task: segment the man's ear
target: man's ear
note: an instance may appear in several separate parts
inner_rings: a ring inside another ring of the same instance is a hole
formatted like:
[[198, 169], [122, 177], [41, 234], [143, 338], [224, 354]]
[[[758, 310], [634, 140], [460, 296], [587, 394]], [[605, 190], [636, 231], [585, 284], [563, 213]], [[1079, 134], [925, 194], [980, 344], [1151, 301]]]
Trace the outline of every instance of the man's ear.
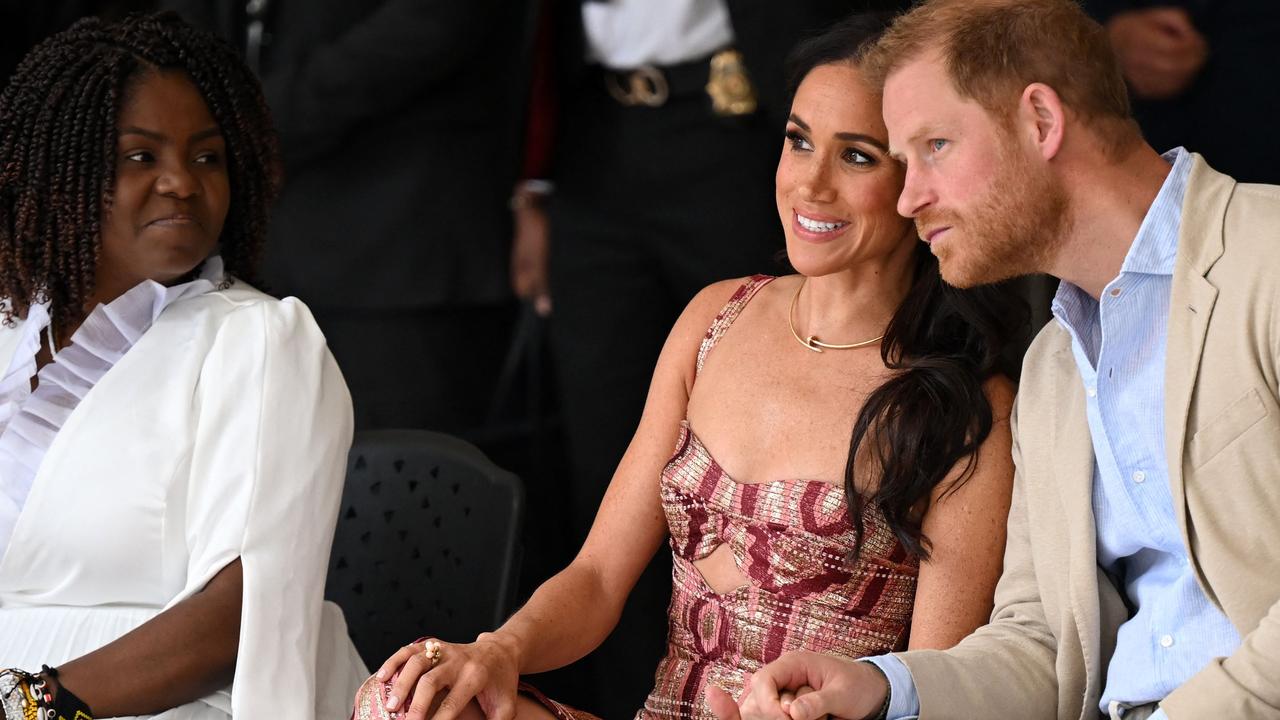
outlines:
[[1050, 87], [1042, 83], [1032, 83], [1025, 88], [1020, 98], [1016, 115], [1020, 128], [1025, 130], [1043, 159], [1050, 160], [1060, 151], [1065, 131], [1066, 116], [1064, 107], [1058, 94]]

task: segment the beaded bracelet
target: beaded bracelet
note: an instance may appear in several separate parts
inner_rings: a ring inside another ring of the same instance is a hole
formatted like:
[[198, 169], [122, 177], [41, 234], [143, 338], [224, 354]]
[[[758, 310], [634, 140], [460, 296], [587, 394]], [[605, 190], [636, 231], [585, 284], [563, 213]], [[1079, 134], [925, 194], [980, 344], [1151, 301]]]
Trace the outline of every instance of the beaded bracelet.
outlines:
[[[3, 713], [3, 720], [94, 720], [91, 711], [85, 703], [64, 687], [59, 688], [55, 698], [49, 683], [44, 677], [16, 669], [0, 670], [0, 709]], [[57, 679], [57, 670], [45, 665], [42, 672], [50, 678]]]

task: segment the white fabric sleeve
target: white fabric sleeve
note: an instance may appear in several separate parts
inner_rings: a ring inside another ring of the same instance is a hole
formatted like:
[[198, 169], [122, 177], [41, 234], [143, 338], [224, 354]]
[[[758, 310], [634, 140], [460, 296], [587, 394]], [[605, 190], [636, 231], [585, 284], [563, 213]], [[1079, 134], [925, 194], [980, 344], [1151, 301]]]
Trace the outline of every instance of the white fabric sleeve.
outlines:
[[242, 562], [243, 594], [239, 648], [231, 696], [231, 713], [238, 720], [286, 718], [306, 720], [315, 716], [317, 664], [323, 590], [353, 427], [351, 400], [345, 384], [308, 309], [296, 299], [250, 303], [227, 314], [205, 361], [195, 395], [198, 411], [186, 513], [186, 538], [189, 557], [186, 588], [171, 605], [199, 591], [225, 566], [239, 557]]

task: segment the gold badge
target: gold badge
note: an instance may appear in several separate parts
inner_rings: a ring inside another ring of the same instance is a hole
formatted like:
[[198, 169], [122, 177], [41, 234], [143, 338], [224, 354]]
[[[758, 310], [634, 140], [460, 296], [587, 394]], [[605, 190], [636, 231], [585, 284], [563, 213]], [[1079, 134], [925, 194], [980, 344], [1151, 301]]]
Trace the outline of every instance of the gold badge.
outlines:
[[741, 54], [738, 50], [727, 49], [717, 53], [711, 58], [709, 79], [706, 90], [711, 99], [714, 112], [722, 116], [737, 116], [750, 115], [757, 110], [757, 98]]

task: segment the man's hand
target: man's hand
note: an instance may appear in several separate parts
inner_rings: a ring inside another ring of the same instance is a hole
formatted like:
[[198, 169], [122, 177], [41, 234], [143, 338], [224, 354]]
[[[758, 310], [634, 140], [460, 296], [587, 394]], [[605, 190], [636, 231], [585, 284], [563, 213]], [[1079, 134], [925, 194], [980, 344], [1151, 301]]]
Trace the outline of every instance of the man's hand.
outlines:
[[1138, 98], [1158, 100], [1176, 97], [1190, 86], [1206, 62], [1209, 50], [1206, 40], [1196, 29], [1184, 8], [1159, 7], [1121, 13], [1113, 16], [1107, 24], [1108, 33], [1125, 77]]
[[765, 666], [747, 679], [742, 697], [735, 703], [731, 697], [717, 688], [708, 688], [708, 701], [718, 720], [821, 720], [828, 717], [860, 720], [874, 715], [882, 706], [889, 690], [887, 682], [877, 669], [866, 664], [812, 652], [792, 652]]

